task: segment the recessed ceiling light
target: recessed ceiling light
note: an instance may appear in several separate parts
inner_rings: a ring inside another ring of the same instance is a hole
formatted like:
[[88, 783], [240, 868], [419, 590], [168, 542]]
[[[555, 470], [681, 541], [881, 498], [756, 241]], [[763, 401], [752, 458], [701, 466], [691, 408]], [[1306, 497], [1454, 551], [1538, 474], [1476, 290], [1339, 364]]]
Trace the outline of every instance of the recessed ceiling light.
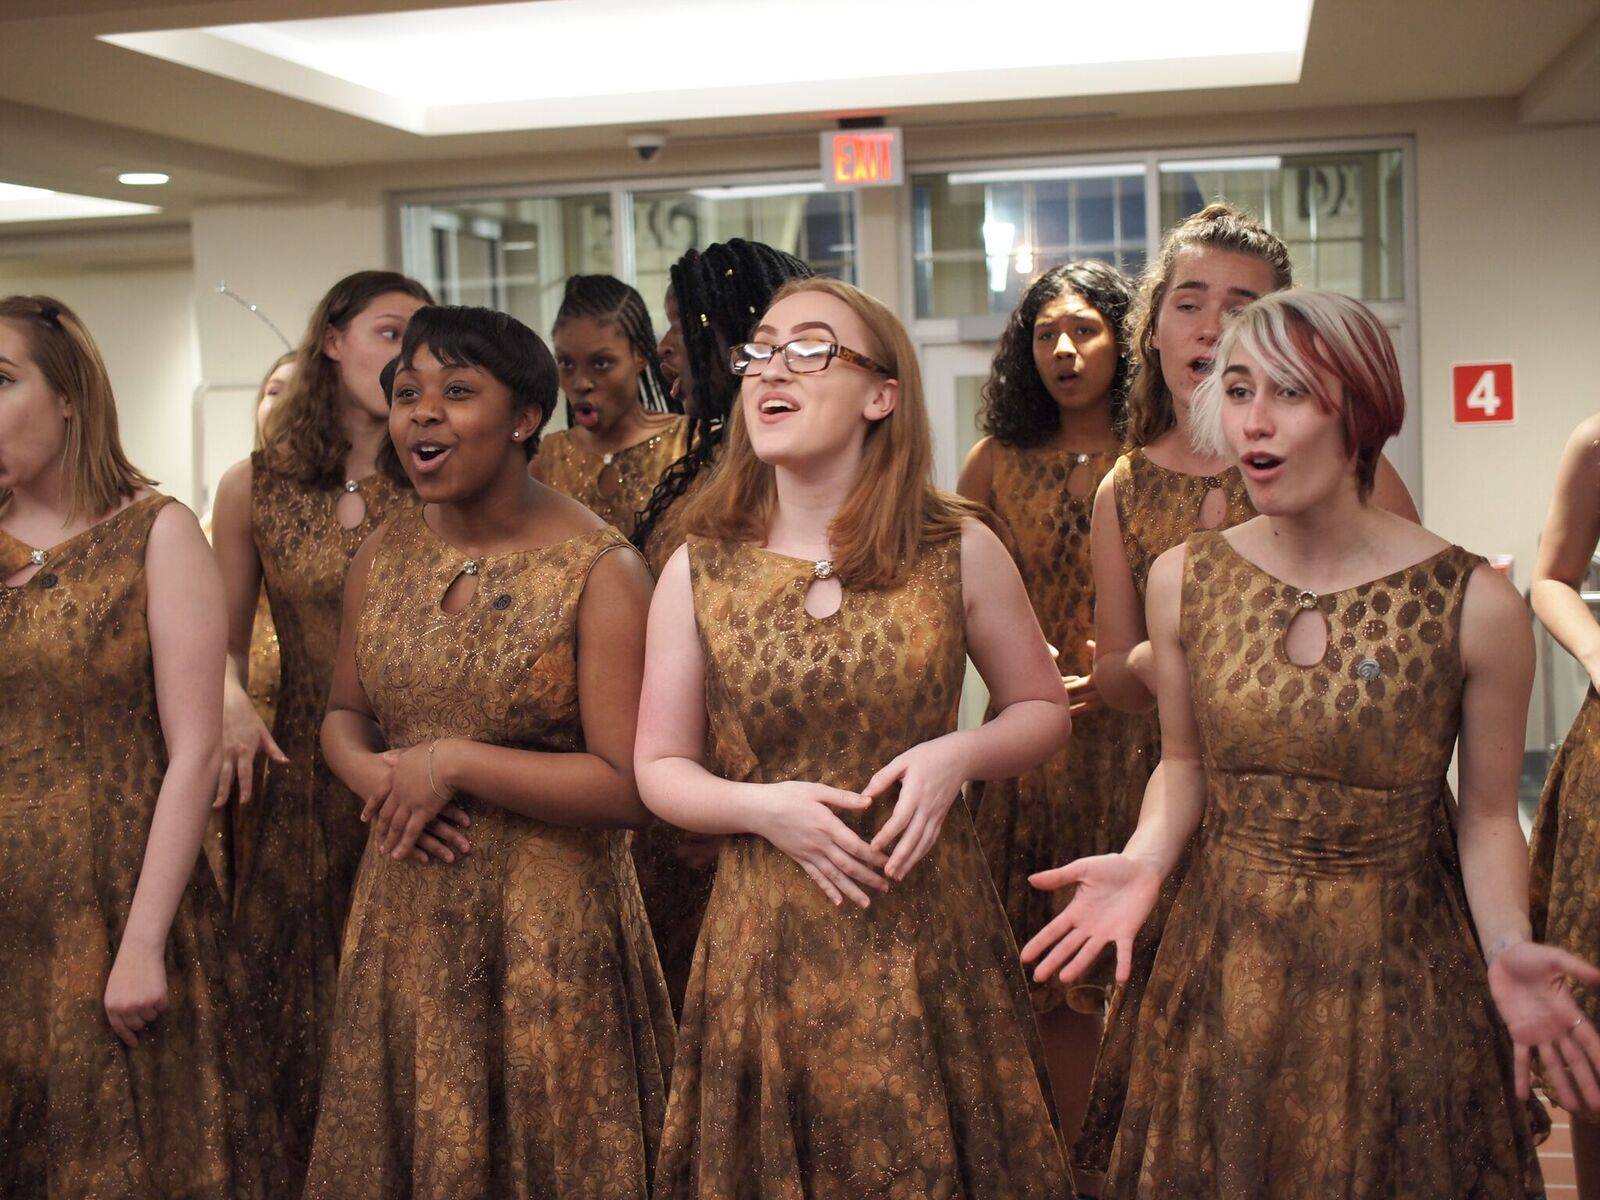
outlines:
[[156, 206], [54, 191], [42, 188], [0, 182], [0, 223], [9, 223], [140, 215], [162, 211]]
[[169, 175], [159, 172], [123, 172], [118, 175], [118, 183], [130, 186], [156, 186], [163, 185], [169, 182]]
[[[980, 21], [966, 0], [764, 0], [757, 21], [747, 0], [522, 0], [509, 3], [101, 35], [112, 44], [417, 134], [437, 135], [836, 110], [877, 112], [907, 106], [1294, 83], [1299, 81], [1313, 0], [1130, 0], [1076, 7], [1064, 36], [1028, 36], [1041, 20], [1038, 0], [986, 0]], [[606, 46], [606, 69], [596, 71], [592, 55], [549, 53], [550, 47]], [[685, 73], [684, 63], [706, 62], [708, 29], [729, 52], [713, 52], [715, 70]]]

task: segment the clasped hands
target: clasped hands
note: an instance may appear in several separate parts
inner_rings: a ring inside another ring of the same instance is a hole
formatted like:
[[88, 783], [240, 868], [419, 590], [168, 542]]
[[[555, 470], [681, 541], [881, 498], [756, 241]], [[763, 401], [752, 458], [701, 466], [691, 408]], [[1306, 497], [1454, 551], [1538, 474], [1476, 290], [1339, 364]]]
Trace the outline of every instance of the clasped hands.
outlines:
[[361, 820], [374, 826], [371, 835], [379, 852], [396, 860], [409, 859], [423, 864], [437, 860], [449, 864], [472, 849], [465, 832], [471, 819], [453, 800], [450, 788], [439, 784], [440, 763], [429, 760], [436, 754], [440, 759], [447, 752], [448, 738], [403, 749], [390, 749], [375, 755], [374, 779], [364, 793]]
[[[892, 882], [901, 881], [935, 844], [949, 811], [967, 778], [967, 763], [958, 746], [946, 737], [922, 743], [898, 756], [879, 770], [859, 793], [798, 780], [765, 785], [767, 802], [752, 830], [796, 861], [835, 906], [848, 899], [863, 908], [870, 907], [870, 893], [886, 893]], [[833, 810], [863, 811], [896, 784], [901, 788], [891, 815], [869, 842], [856, 835]]]

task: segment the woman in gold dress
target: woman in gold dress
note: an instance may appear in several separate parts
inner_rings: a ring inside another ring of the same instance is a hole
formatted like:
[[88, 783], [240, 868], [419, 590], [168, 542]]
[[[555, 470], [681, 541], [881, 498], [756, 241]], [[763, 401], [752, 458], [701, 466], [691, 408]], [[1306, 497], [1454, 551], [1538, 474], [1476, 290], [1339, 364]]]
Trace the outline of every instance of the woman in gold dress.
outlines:
[[[788, 280], [811, 277], [811, 269], [794, 257], [763, 244], [734, 239], [686, 254], [672, 265], [665, 303], [669, 324], [659, 344], [660, 359], [674, 398], [681, 402], [691, 423], [688, 449], [663, 475], [631, 536], [657, 577], [684, 538], [681, 520], [686, 500], [708, 477], [722, 446], [725, 421], [737, 392], [737, 381], [726, 369], [727, 349], [746, 336], [776, 290]], [[716, 841], [655, 821], [635, 836], [634, 857], [674, 1010], [680, 1014], [700, 925], [711, 890]]]
[[270, 1109], [252, 1104], [246, 1071], [257, 1048], [231, 1013], [222, 901], [199, 854], [218, 763], [225, 629], [218, 571], [196, 519], [184, 506], [158, 493], [122, 453], [110, 383], [97, 348], [73, 313], [48, 297], [14, 296], [0, 302], [0, 696], [7, 697], [0, 726], [0, 1152], [0, 1194], [11, 1200], [90, 1197], [103, 1200], [243, 1200], [274, 1195], [262, 1156], [272, 1135]]
[[[1070, 706], [1014, 565], [976, 507], [931, 487], [931, 439], [913, 352], [901, 324], [879, 302], [836, 280], [808, 280], [783, 289], [731, 361], [743, 380], [724, 462], [684, 516], [691, 540], [670, 561], [653, 598], [636, 764], [644, 799], [663, 820], [722, 838], [716, 878], [687, 992], [655, 1194], [657, 1200], [781, 1197], [850, 1200], [962, 1195], [975, 1200], [1070, 1196], [1072, 1183], [1052, 1120], [1031, 1008], [1008, 927], [959, 791], [966, 780], [1014, 777], [1040, 764], [1068, 735]], [[954, 731], [967, 654], [988, 681], [997, 715], [977, 731]]]
[[[1144, 716], [1130, 736], [1121, 796], [1136, 804], [1160, 755], [1145, 617], [1146, 581], [1154, 559], [1201, 528], [1227, 529], [1255, 515], [1236, 464], [1192, 444], [1190, 402], [1196, 387], [1209, 375], [1224, 322], [1253, 299], [1291, 284], [1291, 263], [1284, 243], [1243, 211], [1215, 203], [1172, 228], [1142, 281], [1130, 342], [1135, 365], [1128, 403], [1130, 449], [1101, 483], [1094, 502], [1090, 539], [1096, 595], [1094, 677], [1100, 699], [1115, 709]], [[1138, 941], [1129, 980], [1113, 991], [1084, 1127], [1072, 1154], [1080, 1186], [1092, 1191], [1105, 1170], [1120, 1116], [1140, 997], [1154, 957], [1165, 915], [1183, 871], [1179, 866]], [[1386, 459], [1379, 458], [1373, 504], [1416, 521], [1417, 513], [1403, 482]], [[1123, 815], [1125, 829], [1135, 823], [1136, 809]]]
[[631, 773], [650, 576], [635, 550], [587, 509], [530, 478], [525, 465], [556, 397], [556, 368], [542, 340], [513, 318], [481, 308], [428, 308], [418, 312], [384, 384], [393, 398], [385, 470], [406, 472], [425, 506], [407, 509], [367, 541], [351, 568], [324, 742], [330, 766], [362, 797], [373, 826], [353, 900], [307, 1196], [337, 1200], [405, 1196], [420, 1200], [646, 1196], [655, 1157], [671, 1060], [671, 1016], [627, 847], [626, 828], [646, 820]]
[[[379, 524], [416, 501], [409, 489], [375, 467], [386, 433], [388, 406], [378, 381], [412, 313], [429, 298], [420, 284], [392, 272], [367, 271], [336, 283], [315, 310], [297, 352], [292, 383], [269, 412], [263, 449], [230, 468], [219, 483], [212, 532], [227, 595], [230, 659], [225, 687], [223, 763], [215, 794], [224, 799], [237, 781], [234, 934], [249, 979], [247, 1000], [268, 1038], [273, 1103], [282, 1115], [284, 1150], [298, 1195], [315, 1123], [320, 1067], [333, 1005], [340, 943], [353, 880], [366, 837], [358, 802], [328, 770], [316, 741], [332, 670], [344, 576], [360, 544]], [[263, 584], [280, 643], [281, 683], [274, 726], [269, 733], [246, 690], [253, 621]], [[257, 769], [268, 758], [264, 784], [258, 784]]]
[[[1550, 769], [1531, 834], [1531, 912], [1534, 936], [1591, 961], [1600, 961], [1600, 741], [1600, 697], [1593, 683]], [[1600, 625], [1579, 594], [1600, 540], [1600, 417], [1589, 417], [1573, 431], [1563, 454], [1534, 572], [1531, 596], [1534, 611], [1553, 637], [1582, 665], [1592, 681], [1600, 679]], [[1575, 1113], [1571, 1128], [1577, 1183], [1582, 1200], [1600, 1196], [1600, 1120]], [[1578, 1003], [1591, 1021], [1600, 1021], [1600, 991], [1579, 985], [1574, 990]]]
[[[1330, 292], [1285, 291], [1251, 303], [1216, 344], [1216, 375], [1196, 393], [1196, 444], [1239, 467], [1260, 516], [1226, 531], [1203, 531], [1156, 560], [1147, 581], [1162, 748], [1135, 834], [1121, 853], [1084, 859], [1040, 877], [1041, 887], [1078, 886], [1071, 904], [1023, 950], [1039, 977], [1073, 978], [1105, 948], [1114, 945], [1119, 979], [1128, 977], [1133, 939], [1198, 828], [1201, 834], [1171, 910], [1139, 1012], [1132, 1068], [1105, 1191], [1111, 1197], [1247, 1196], [1275, 1200], [1344, 1196], [1400, 1200], [1494, 1200], [1543, 1196], [1528, 1108], [1533, 1050], [1564, 1103], [1600, 1106], [1600, 1036], [1573, 1003], [1565, 977], [1600, 983], [1600, 969], [1529, 937], [1526, 855], [1515, 801], [1534, 658], [1525, 610], [1515, 590], [1474, 555], [1371, 503], [1382, 444], [1400, 428], [1405, 409], [1398, 368], [1382, 322], [1357, 302]], [[1459, 861], [1437, 853], [1439, 819], [1455, 744], [1460, 744]]]
[[[1120, 453], [1128, 369], [1124, 324], [1132, 303], [1131, 285], [1114, 267], [1083, 260], [1053, 268], [1033, 280], [1006, 325], [984, 393], [981, 423], [988, 432], [968, 456], [958, 487], [962, 495], [991, 507], [1009, 529], [1032, 606], [1052, 647], [1073, 703], [1074, 732], [1070, 744], [1023, 778], [989, 782], [975, 790], [975, 826], [1016, 939], [1025, 942], [1060, 909], [1056, 898], [1028, 885], [1029, 876], [1048, 866], [1121, 847], [1131, 832], [1138, 801], [1124, 796], [1130, 737], [1142, 719], [1108, 709], [1097, 698], [1092, 680], [1093, 590], [1089, 552], [1090, 513], [1094, 491]], [[1032, 991], [1062, 1133], [1070, 1143], [1081, 1124], [1101, 1030], [1108, 974], [1066, 992], [1048, 982]]]
[[664, 472], [687, 448], [689, 422], [679, 411], [661, 367], [656, 339], [644, 301], [635, 289], [609, 275], [580, 275], [569, 277], [552, 332], [553, 349], [567, 406], [569, 429], [545, 435], [529, 467], [534, 477], [585, 505], [624, 534], [631, 537], [638, 512], [644, 508]]

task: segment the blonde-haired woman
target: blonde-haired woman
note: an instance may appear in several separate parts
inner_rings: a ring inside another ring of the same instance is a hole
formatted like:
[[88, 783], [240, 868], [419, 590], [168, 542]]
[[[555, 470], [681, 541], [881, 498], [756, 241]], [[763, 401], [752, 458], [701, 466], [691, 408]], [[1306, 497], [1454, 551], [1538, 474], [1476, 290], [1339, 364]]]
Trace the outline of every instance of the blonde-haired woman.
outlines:
[[50, 1196], [230, 1200], [279, 1194], [266, 1178], [256, 1121], [271, 1122], [271, 1111], [249, 1104], [246, 1071], [258, 1049], [230, 1013], [221, 901], [199, 854], [217, 769], [225, 630], [217, 568], [193, 513], [159, 492], [122, 452], [111, 385], [99, 352], [81, 322], [64, 304], [40, 295], [0, 299], [0, 695], [6, 698], [0, 729], [0, 1128], [0, 1195], [25, 1200]]
[[[1190, 843], [1195, 840], [1139, 1009], [1132, 1065], [1105, 1194], [1124, 1198], [1402, 1196], [1415, 1200], [1518, 1200], [1542, 1196], [1528, 1095], [1534, 1053], [1564, 1105], [1600, 1106], [1600, 1036], [1575, 1005], [1565, 980], [1600, 981], [1600, 969], [1530, 938], [1526, 856], [1515, 800], [1533, 669], [1532, 635], [1520, 596], [1479, 558], [1374, 502], [1382, 445], [1400, 429], [1405, 407], [1394, 353], [1380, 320], [1356, 301], [1330, 293], [1287, 290], [1251, 303], [1216, 345], [1215, 374], [1196, 394], [1192, 417], [1198, 445], [1240, 469], [1258, 517], [1227, 530], [1203, 530], [1158, 558], [1149, 575], [1149, 609], [1162, 731], [1161, 760], [1126, 848], [1040, 874], [1040, 887], [1078, 887], [1070, 905], [1023, 949], [1040, 978], [1074, 979], [1108, 946], [1127, 980], [1134, 938]], [[1459, 859], [1439, 853], [1440, 814], [1459, 742]]]
[[[785, 286], [731, 360], [743, 383], [721, 466], [684, 512], [690, 541], [669, 560], [652, 602], [636, 767], [643, 799], [661, 818], [698, 833], [725, 835], [687, 992], [655, 1194], [659, 1197], [1065, 1197], [1072, 1187], [1051, 1117], [1026, 985], [1007, 948], [1014, 944], [959, 791], [967, 780], [1012, 777], [1042, 762], [1069, 733], [1068, 702], [1016, 569], [975, 506], [932, 488], [930, 436], [916, 363], [903, 327], [884, 306], [845, 283], [815, 279]], [[989, 682], [997, 716], [978, 730], [954, 731], [967, 654]]]
[[[345, 575], [360, 544], [384, 521], [416, 503], [411, 491], [377, 468], [377, 456], [387, 437], [388, 402], [378, 381], [414, 312], [431, 298], [421, 284], [391, 271], [363, 271], [339, 280], [319, 302], [296, 353], [292, 379], [267, 416], [262, 448], [227, 471], [219, 484], [212, 532], [226, 590], [230, 654], [225, 688], [223, 758], [215, 796], [222, 801], [237, 783], [234, 933], [249, 979], [248, 1000], [269, 1039], [274, 1104], [283, 1115], [284, 1155], [299, 1182], [310, 1152], [323, 1054], [334, 1005], [338, 959], [350, 892], [366, 838], [359, 801], [331, 774], [318, 747], [318, 733], [331, 682]], [[279, 639], [281, 679], [275, 722], [269, 733], [246, 690], [248, 656], [259, 593], [264, 586]], [[259, 788], [255, 774], [263, 757], [271, 762]]]

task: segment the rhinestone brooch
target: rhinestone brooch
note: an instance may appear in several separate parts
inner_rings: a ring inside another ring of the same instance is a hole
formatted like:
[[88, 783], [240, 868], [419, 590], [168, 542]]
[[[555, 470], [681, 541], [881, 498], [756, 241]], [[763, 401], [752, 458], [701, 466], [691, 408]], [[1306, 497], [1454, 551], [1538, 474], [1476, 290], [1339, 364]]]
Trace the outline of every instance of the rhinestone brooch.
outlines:
[[45, 549], [32, 549], [29, 556], [29, 560], [32, 565], [37, 566], [43, 565], [47, 561], [48, 553]]
[[1316, 608], [1319, 602], [1319, 598], [1314, 592], [1308, 591], [1300, 591], [1296, 598], [1296, 603], [1299, 608], [1303, 610], [1308, 610]]
[[475, 576], [479, 574], [480, 568], [480, 563], [476, 560], [467, 560], [463, 565], [460, 573], [471, 576]]
[[813, 575], [816, 580], [826, 580], [834, 575], [834, 563], [830, 560], [817, 560], [813, 566]]
[[347, 479], [343, 485], [344, 491], [348, 493], [355, 493], [359, 491], [360, 485], [358, 481], [353, 479]]

